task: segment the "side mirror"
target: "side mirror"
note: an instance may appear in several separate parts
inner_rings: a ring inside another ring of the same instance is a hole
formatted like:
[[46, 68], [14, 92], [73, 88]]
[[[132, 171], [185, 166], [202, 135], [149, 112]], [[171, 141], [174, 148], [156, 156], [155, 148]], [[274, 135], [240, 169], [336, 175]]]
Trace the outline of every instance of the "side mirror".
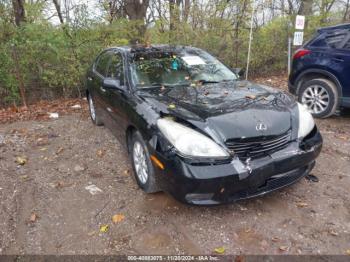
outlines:
[[120, 81], [116, 79], [112, 78], [105, 78], [103, 81], [103, 87], [107, 89], [122, 89], [120, 85]]
[[232, 68], [232, 70], [235, 74], [239, 76], [240, 79], [243, 79], [245, 72], [246, 71], [242, 68]]

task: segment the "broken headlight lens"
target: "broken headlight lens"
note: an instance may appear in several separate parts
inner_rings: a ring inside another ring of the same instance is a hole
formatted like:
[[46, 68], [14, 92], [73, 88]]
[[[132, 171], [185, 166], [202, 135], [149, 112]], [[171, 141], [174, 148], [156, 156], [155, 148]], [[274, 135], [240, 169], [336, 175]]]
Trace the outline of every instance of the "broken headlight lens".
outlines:
[[298, 103], [299, 121], [298, 138], [301, 138], [307, 136], [313, 129], [315, 125], [314, 119], [313, 118], [311, 114], [304, 105]]
[[157, 124], [160, 130], [169, 141], [178, 150], [180, 154], [187, 156], [204, 157], [227, 157], [230, 155], [225, 150], [209, 138], [192, 129], [174, 121], [166, 118], [161, 118], [163, 119], [158, 119]]

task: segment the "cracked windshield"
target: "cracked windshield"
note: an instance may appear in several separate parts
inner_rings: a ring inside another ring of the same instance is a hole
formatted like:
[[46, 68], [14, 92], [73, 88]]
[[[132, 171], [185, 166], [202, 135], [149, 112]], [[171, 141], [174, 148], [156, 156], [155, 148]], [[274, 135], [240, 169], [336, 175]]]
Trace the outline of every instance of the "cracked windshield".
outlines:
[[160, 52], [155, 51], [153, 52], [135, 54], [131, 66], [132, 79], [135, 85], [140, 88], [144, 88], [162, 86], [178, 86], [189, 85], [197, 83], [207, 84], [208, 83], [216, 83], [236, 80], [238, 77], [229, 68], [207, 53], [197, 51], [188, 52], [184, 51], [179, 53], [162, 51]]

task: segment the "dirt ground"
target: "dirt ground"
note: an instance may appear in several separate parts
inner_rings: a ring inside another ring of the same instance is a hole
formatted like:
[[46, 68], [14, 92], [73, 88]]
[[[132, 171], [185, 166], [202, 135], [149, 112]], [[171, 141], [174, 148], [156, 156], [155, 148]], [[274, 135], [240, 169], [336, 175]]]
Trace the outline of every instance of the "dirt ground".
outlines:
[[[93, 126], [85, 111], [61, 116], [57, 119], [44, 121], [32, 120], [0, 125], [0, 254], [212, 254], [216, 248], [224, 247], [227, 254], [346, 254], [350, 248], [350, 112], [324, 120], [317, 121], [324, 138], [324, 146], [313, 173], [320, 182], [312, 182], [305, 179], [286, 189], [259, 198], [216, 207], [198, 207], [183, 205], [164, 193], [148, 195], [142, 192], [135, 183], [127, 155], [119, 143], [106, 128]], [[100, 190], [93, 195], [85, 187], [96, 185]], [[106, 232], [101, 232], [99, 227], [107, 225]]]

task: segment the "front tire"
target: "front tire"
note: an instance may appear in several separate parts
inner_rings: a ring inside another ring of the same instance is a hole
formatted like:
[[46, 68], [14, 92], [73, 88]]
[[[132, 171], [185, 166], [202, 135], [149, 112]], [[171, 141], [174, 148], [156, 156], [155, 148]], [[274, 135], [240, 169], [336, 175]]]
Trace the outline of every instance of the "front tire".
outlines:
[[338, 106], [338, 94], [337, 89], [335, 85], [332, 81], [322, 78], [314, 79], [303, 83], [298, 93], [298, 101], [301, 103], [306, 105], [314, 117], [319, 118], [326, 118], [334, 114]]
[[147, 193], [153, 193], [161, 191], [156, 180], [154, 169], [150, 159], [150, 155], [147, 147], [140, 133], [136, 131], [132, 135], [130, 142], [129, 147], [131, 151], [131, 160], [134, 173], [136, 181], [140, 188], [144, 190]]

